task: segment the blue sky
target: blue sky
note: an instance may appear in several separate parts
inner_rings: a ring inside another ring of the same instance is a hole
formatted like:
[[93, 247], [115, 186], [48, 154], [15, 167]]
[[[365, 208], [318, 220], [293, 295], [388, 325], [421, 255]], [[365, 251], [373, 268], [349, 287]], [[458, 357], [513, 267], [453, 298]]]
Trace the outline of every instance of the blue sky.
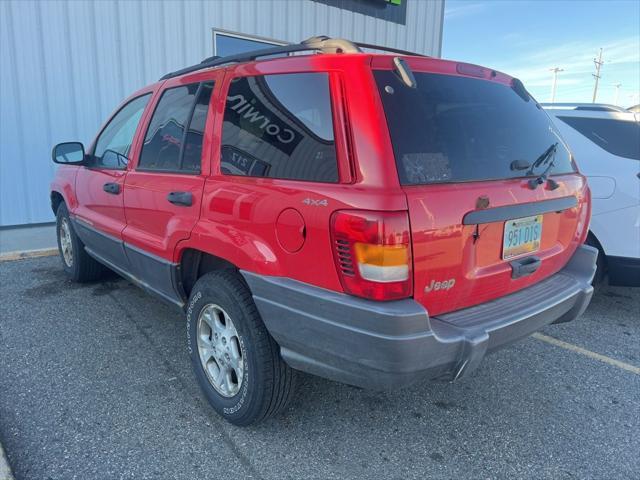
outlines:
[[636, 0], [568, 0], [562, 1], [540, 0], [536, 1], [514, 0], [445, 0], [445, 13], [442, 57], [474, 63], [494, 68], [519, 78], [539, 102], [550, 101], [552, 77], [549, 68], [558, 67], [565, 69], [558, 76], [556, 102], [591, 102], [594, 83], [594, 58], [602, 46], [604, 63], [602, 67], [597, 102], [614, 103], [616, 90], [613, 84], [621, 83], [618, 105], [626, 107], [640, 102], [640, 2]]

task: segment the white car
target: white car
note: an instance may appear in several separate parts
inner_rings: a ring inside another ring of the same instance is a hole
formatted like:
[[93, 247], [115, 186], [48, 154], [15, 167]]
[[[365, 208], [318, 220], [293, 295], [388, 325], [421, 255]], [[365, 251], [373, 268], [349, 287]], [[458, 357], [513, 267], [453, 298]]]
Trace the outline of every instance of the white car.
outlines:
[[596, 281], [602, 281], [607, 274], [610, 285], [640, 286], [640, 115], [611, 105], [595, 104], [542, 104], [560, 131], [570, 148], [580, 171], [587, 176], [593, 199], [590, 232], [586, 242], [600, 250]]

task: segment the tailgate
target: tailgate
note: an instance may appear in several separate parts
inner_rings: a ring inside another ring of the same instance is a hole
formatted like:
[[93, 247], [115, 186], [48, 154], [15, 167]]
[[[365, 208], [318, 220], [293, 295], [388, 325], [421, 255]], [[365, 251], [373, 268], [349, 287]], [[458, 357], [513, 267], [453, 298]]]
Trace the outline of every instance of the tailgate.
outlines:
[[416, 80], [412, 86], [404, 83], [390, 60], [373, 70], [386, 119], [400, 183], [407, 197], [413, 244], [414, 297], [434, 315], [472, 306], [519, 290], [553, 274], [564, 266], [586, 233], [589, 213], [588, 191], [585, 180], [577, 171], [569, 150], [548, 116], [517, 80], [481, 67], [459, 65], [449, 62], [436, 62], [441, 71], [433, 72], [434, 61], [409, 59]]
[[[412, 236], [414, 268], [414, 297], [434, 315], [479, 304], [516, 291], [533, 284], [559, 271], [567, 262], [577, 247], [586, 221], [586, 208], [579, 207], [584, 203], [586, 187], [583, 177], [575, 174], [555, 178], [562, 186], [551, 192], [541, 189], [531, 191], [523, 180], [498, 181], [459, 185], [454, 188], [448, 185], [412, 186], [404, 187], [408, 200]], [[533, 249], [504, 259], [505, 249], [509, 250], [509, 234], [512, 230], [514, 219], [523, 218], [536, 218], [541, 224], [539, 241], [523, 242], [533, 244]], [[515, 279], [514, 268], [540, 260], [533, 273], [525, 272]]]

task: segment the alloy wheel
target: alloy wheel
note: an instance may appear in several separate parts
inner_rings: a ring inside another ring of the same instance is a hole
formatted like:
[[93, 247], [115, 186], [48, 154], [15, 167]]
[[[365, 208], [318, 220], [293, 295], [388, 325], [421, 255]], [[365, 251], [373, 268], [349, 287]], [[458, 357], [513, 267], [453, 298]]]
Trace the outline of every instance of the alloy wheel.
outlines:
[[217, 305], [208, 303], [201, 311], [198, 319], [197, 334], [197, 341], [198, 351], [201, 363], [210, 383], [219, 394], [227, 398], [232, 397], [239, 392], [244, 378], [244, 354], [236, 328], [227, 312]]
[[59, 230], [60, 246], [63, 259], [65, 263], [68, 267], [72, 267], [73, 263], [73, 247], [70, 228], [68, 220], [64, 217], [61, 222]]

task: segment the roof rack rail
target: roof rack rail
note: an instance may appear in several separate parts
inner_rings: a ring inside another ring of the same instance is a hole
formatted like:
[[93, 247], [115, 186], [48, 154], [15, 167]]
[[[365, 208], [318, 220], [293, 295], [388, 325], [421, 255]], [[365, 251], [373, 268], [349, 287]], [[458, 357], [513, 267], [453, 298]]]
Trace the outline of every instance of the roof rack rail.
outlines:
[[199, 63], [167, 74], [159, 79], [164, 80], [185, 74], [230, 63], [235, 63], [251, 61], [261, 57], [307, 51], [319, 51], [325, 53], [357, 53], [362, 52], [361, 48], [366, 48], [397, 53], [404, 55], [408, 55], [425, 56], [423, 55], [393, 48], [363, 43], [356, 43], [340, 38], [332, 38], [325, 36], [316, 36], [308, 39], [298, 44], [290, 44], [266, 48], [223, 57], [213, 56], [205, 59]]
[[323, 36], [310, 38], [298, 44], [291, 44], [266, 48], [223, 57], [210, 57], [197, 64], [164, 75], [160, 80], [164, 80], [188, 73], [226, 64], [251, 61], [261, 57], [307, 51], [321, 51], [327, 53], [354, 53], [362, 51], [356, 45], [347, 40], [337, 38], [335, 39]]
[[395, 48], [377, 45], [358, 42], [354, 42], [355, 45], [361, 48], [365, 48], [372, 49], [394, 53], [397, 53], [402, 55], [413, 56], [428, 57], [427, 55]]

